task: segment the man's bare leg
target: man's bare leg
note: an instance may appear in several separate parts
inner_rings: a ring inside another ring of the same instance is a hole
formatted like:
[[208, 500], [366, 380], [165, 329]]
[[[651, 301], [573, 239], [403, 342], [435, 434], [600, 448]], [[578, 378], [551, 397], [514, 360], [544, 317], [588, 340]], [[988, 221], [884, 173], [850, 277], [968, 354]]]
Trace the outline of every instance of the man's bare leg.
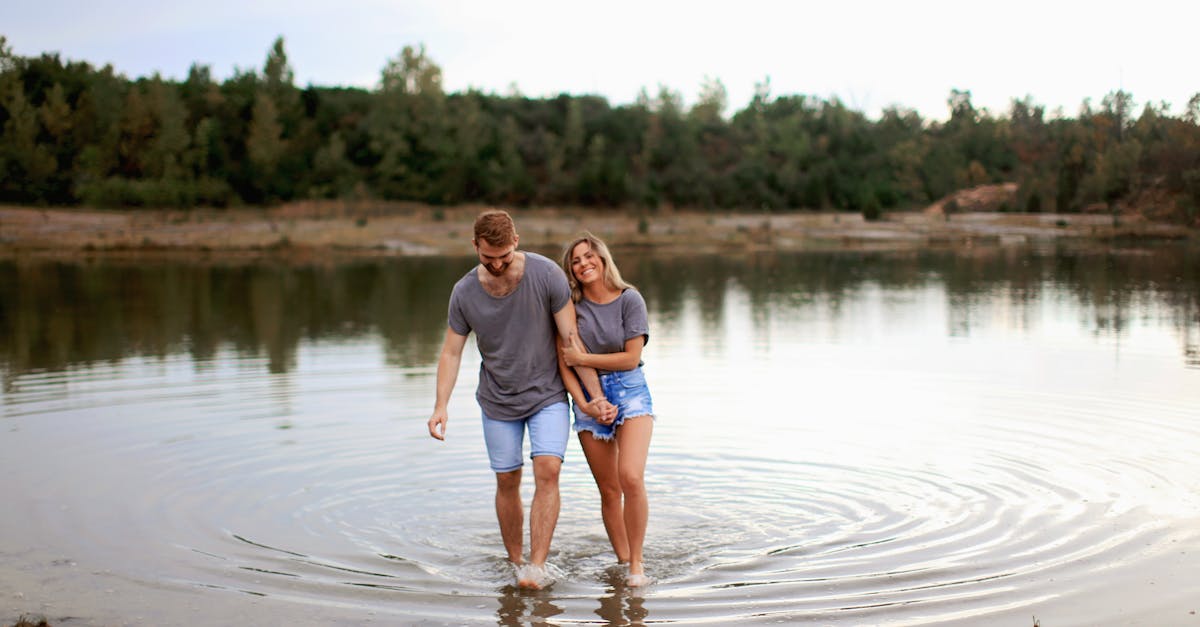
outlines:
[[495, 507], [503, 542], [510, 562], [516, 565], [522, 564], [523, 521], [524, 514], [520, 491], [522, 468], [503, 473], [496, 473], [497, 484], [495, 499]]
[[[549, 552], [551, 541], [560, 511], [559, 477], [562, 460], [551, 455], [533, 457], [533, 464], [535, 479], [535, 491], [530, 515], [531, 525], [530, 535], [531, 541], [530, 563], [540, 569], [544, 568]], [[542, 582], [532, 579], [520, 578], [517, 584], [524, 587], [541, 588]]]
[[556, 526], [560, 510], [559, 477], [562, 461], [553, 455], [533, 457], [533, 463], [535, 478], [535, 490], [531, 512], [531, 562], [539, 565], [544, 564], [547, 559], [554, 530]]

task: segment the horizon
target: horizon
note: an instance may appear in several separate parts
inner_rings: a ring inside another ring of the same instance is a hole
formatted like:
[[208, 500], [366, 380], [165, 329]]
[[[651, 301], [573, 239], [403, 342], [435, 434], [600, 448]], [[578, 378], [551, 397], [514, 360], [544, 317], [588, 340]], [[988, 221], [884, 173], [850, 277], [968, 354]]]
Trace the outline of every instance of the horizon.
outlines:
[[419, 47], [443, 70], [443, 88], [449, 93], [519, 94], [529, 98], [600, 95], [613, 107], [633, 104], [642, 90], [653, 98], [662, 85], [681, 96], [686, 110], [695, 104], [705, 79], [720, 80], [727, 92], [726, 118], [749, 105], [757, 83], [769, 78], [771, 97], [802, 95], [840, 103], [875, 120], [889, 107], [915, 111], [926, 121], [946, 120], [951, 90], [970, 91], [973, 106], [999, 117], [1007, 113], [1013, 100], [1029, 99], [1051, 116], [1075, 117], [1086, 101], [1097, 106], [1106, 94], [1122, 91], [1133, 96], [1136, 110], [1166, 102], [1171, 115], [1181, 115], [1200, 86], [1179, 85], [1178, 77], [1191, 75], [1188, 24], [1200, 22], [1200, 5], [1181, 7], [1153, 0], [1132, 14], [1095, 9], [1076, 15], [1071, 8], [1023, 0], [1006, 6], [1002, 13], [930, 0], [898, 6], [871, 0], [832, 7], [779, 7], [751, 0], [737, 12], [712, 11], [716, 3], [661, 3], [645, 6], [621, 0], [601, 11], [534, 0], [499, 6], [468, 0], [451, 5], [425, 0], [394, 6], [380, 0], [362, 0], [343, 7], [269, 0], [249, 6], [216, 0], [203, 6], [163, 6], [144, 0], [84, 4], [70, 0], [48, 0], [42, 3], [0, 8], [0, 20], [13, 53], [24, 58], [57, 53], [65, 61], [83, 61], [134, 80], [158, 74], [167, 80], [183, 81], [192, 64], [209, 67], [215, 80], [224, 81], [239, 71], [259, 73], [275, 38], [282, 37], [297, 86], [376, 88], [382, 68], [406, 46]]

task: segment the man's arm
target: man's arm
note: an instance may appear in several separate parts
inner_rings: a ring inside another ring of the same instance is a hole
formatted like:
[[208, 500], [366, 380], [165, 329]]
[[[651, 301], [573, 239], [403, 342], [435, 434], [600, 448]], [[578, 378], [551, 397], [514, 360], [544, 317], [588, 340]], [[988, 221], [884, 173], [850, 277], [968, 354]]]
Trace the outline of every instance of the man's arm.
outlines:
[[[574, 304], [569, 301], [564, 307], [554, 314], [554, 318], [561, 341], [563, 345], [583, 348], [578, 336]], [[574, 372], [578, 373], [579, 379], [598, 409], [602, 410], [604, 414], [612, 413], [612, 420], [616, 415], [615, 409], [605, 398], [595, 369], [588, 367], [576, 367]]]
[[444, 440], [446, 427], [448, 419], [448, 402], [456, 381], [467, 336], [457, 334], [453, 329], [448, 328], [439, 359], [437, 371], [436, 396], [435, 407], [432, 415], [428, 422], [429, 435], [439, 440]]

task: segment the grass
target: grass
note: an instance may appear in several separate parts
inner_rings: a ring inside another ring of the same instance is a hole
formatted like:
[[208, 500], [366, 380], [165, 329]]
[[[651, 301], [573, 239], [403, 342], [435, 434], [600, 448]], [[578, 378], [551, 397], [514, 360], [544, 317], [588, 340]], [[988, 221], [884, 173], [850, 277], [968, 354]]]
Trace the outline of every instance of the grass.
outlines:
[[44, 617], [36, 616], [22, 615], [11, 627], [50, 627], [50, 625]]

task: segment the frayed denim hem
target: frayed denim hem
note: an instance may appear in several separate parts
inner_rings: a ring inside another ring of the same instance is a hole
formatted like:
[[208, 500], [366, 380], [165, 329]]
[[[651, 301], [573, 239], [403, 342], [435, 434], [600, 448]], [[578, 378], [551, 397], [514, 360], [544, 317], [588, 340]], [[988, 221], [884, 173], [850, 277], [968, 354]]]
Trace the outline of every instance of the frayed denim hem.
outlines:
[[614, 440], [615, 432], [615, 424], [614, 429], [605, 434], [600, 433], [596, 431], [595, 427], [589, 425], [587, 426], [576, 426], [576, 433], [582, 433], [587, 432], [591, 434], [593, 438], [601, 441], [610, 442]]
[[[585, 424], [580, 424], [577, 420], [574, 426], [576, 433], [590, 432], [594, 439], [608, 442], [614, 439], [616, 429], [624, 424], [626, 420], [638, 418], [646, 416], [650, 417], [652, 421], [656, 421], [656, 416], [652, 413], [646, 413], [626, 418], [624, 417], [620, 418], [609, 425], [602, 425], [593, 421], [589, 421]], [[607, 431], [607, 433], [602, 433], [597, 429], [602, 429]]]

